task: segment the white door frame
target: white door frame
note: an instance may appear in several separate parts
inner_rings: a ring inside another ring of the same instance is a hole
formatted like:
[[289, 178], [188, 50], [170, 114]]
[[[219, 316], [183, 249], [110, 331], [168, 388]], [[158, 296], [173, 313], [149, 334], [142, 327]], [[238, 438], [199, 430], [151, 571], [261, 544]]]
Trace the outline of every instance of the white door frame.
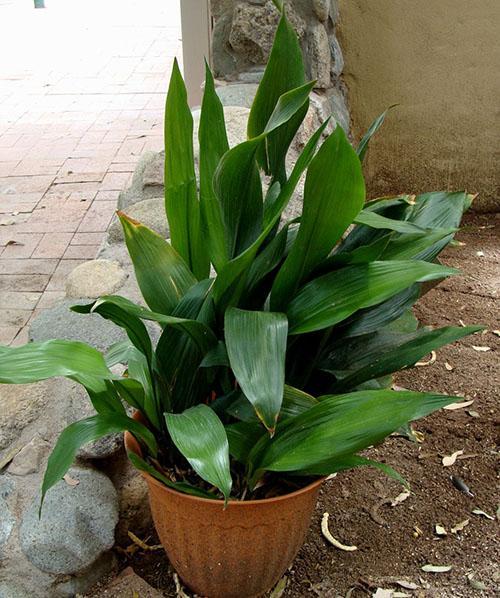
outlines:
[[202, 85], [205, 77], [204, 58], [211, 64], [211, 44], [212, 22], [210, 11], [209, 0], [180, 0], [181, 12], [182, 37], [184, 76], [188, 93], [188, 99], [191, 107], [200, 105], [202, 96]]

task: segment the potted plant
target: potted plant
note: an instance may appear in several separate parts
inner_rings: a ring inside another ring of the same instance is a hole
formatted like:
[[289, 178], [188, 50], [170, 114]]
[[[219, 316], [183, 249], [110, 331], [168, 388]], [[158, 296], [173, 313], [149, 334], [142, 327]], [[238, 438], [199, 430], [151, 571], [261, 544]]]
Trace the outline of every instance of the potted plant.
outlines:
[[[355, 150], [339, 126], [322, 142], [326, 122], [314, 133], [289, 173], [284, 163], [291, 142], [308, 110], [308, 96], [315, 82], [306, 82], [300, 47], [295, 33], [282, 13], [271, 55], [249, 116], [247, 141], [229, 149], [222, 110], [208, 66], [199, 129], [199, 189], [193, 156], [193, 124], [180, 71], [175, 63], [168, 92], [165, 120], [165, 204], [171, 235], [170, 242], [120, 212], [119, 217], [146, 307], [119, 296], [106, 296], [72, 310], [82, 313], [96, 313], [122, 327], [128, 338], [102, 354], [84, 343], [56, 340], [12, 348], [0, 347], [0, 383], [28, 383], [56, 376], [66, 376], [84, 385], [97, 414], [69, 425], [62, 433], [48, 461], [41, 497], [67, 472], [80, 445], [123, 430], [128, 456], [149, 483], [151, 505], [157, 530], [171, 560], [186, 584], [201, 596], [258, 596], [277, 583], [301, 546], [323, 477], [348, 468], [371, 465], [404, 482], [390, 466], [361, 457], [360, 452], [411, 422], [457, 400], [455, 396], [391, 390], [391, 373], [411, 366], [430, 351], [480, 329], [476, 327], [419, 328], [411, 310], [424, 284], [457, 273], [436, 261], [441, 250], [449, 244], [471, 199], [467, 194], [442, 192], [378, 199], [366, 203], [361, 163], [370, 139], [385, 118], [380, 116]], [[282, 213], [304, 173], [303, 209], [300, 218], [280, 223]], [[143, 321], [155, 321], [162, 329], [157, 344], [152, 343]], [[123, 375], [114, 374], [117, 363], [126, 366]], [[261, 174], [268, 185], [264, 195]], [[124, 406], [136, 411], [132, 418]]]

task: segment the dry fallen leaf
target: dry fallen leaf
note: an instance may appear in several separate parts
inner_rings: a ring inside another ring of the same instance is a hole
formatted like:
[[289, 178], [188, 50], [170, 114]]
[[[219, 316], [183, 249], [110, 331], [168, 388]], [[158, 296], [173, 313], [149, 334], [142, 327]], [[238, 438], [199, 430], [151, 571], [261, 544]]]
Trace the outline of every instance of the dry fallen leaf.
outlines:
[[462, 327], [466, 327], [466, 324], [462, 321], [464, 320], [459, 319], [459, 323]]
[[447, 362], [445, 362], [445, 369], [448, 371], [453, 371], [454, 369], [454, 367], [450, 364]]
[[420, 361], [416, 363], [415, 364], [416, 367], [422, 367], [431, 365], [435, 362], [437, 357], [435, 351], [431, 351], [431, 356], [429, 360], [425, 361]]
[[427, 564], [421, 567], [421, 569], [425, 572], [438, 573], [442, 573], [450, 571], [452, 568], [452, 566], [442, 565], [437, 565]]
[[487, 352], [491, 350], [491, 347], [487, 346], [478, 346], [472, 345], [472, 347], [475, 351], [480, 352]]
[[277, 584], [271, 593], [269, 597], [270, 598], [281, 598], [286, 588], [288, 580], [286, 576], [284, 576]]
[[447, 534], [446, 530], [442, 525], [438, 524], [436, 524], [435, 527], [435, 531], [436, 535], [441, 536], [446, 536]]
[[373, 598], [393, 598], [394, 596], [394, 591], [389, 589], [377, 588], [376, 592], [373, 594]]
[[64, 481], [70, 486], [76, 486], [80, 484], [79, 480], [72, 478], [68, 473], [63, 476]]
[[480, 509], [477, 508], [472, 510], [472, 513], [476, 515], [484, 517], [490, 520], [495, 520], [495, 518], [484, 511]]
[[458, 523], [454, 526], [450, 530], [452, 534], [456, 534], [461, 531], [469, 524], [470, 520], [468, 519], [465, 520]]
[[477, 251], [476, 254], [479, 257], [483, 257], [485, 256], [484, 252], [480, 250], [481, 251]]
[[161, 545], [149, 545], [129, 530], [127, 533], [130, 539], [138, 546], [143, 550], [148, 551], [154, 551], [162, 549], [164, 547], [160, 544]]
[[499, 337], [500, 337], [500, 330], [492, 330], [491, 332], [495, 335]]
[[459, 450], [457, 451], [456, 451], [452, 454], [448, 456], [444, 456], [442, 460], [442, 463], [444, 467], [449, 467], [453, 465], [456, 461], [458, 456], [462, 455], [464, 452], [463, 450]]
[[404, 491], [399, 494], [393, 501], [392, 499], [391, 506], [393, 507], [403, 502], [410, 496], [410, 492], [408, 491]]
[[419, 586], [416, 584], [412, 582], [408, 582], [404, 580], [398, 580], [394, 583], [405, 589], [412, 590], [417, 590]]
[[471, 405], [474, 403], [474, 399], [453, 403], [446, 406], [442, 409], [449, 410], [455, 410], [463, 408]]
[[475, 418], [479, 418], [480, 416], [480, 415], [477, 411], [473, 410], [467, 410], [467, 414], [472, 417]]
[[357, 550], [357, 546], [349, 545], [345, 545], [340, 542], [333, 537], [329, 530], [328, 524], [329, 516], [329, 512], [324, 512], [321, 523], [321, 530], [323, 535], [332, 545], [341, 550], [345, 551], [349, 551], [349, 552]]

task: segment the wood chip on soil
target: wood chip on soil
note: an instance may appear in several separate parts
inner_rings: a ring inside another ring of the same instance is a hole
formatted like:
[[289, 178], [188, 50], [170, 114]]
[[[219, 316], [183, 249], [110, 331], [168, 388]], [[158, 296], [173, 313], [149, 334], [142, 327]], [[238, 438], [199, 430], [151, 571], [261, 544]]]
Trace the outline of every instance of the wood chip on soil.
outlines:
[[491, 350], [491, 347], [487, 346], [478, 346], [472, 345], [472, 348], [477, 352], [487, 352]]
[[448, 410], [455, 410], [470, 406], [474, 403], [474, 399], [453, 403], [443, 407], [443, 409]]
[[436, 361], [437, 356], [435, 351], [431, 351], [431, 357], [426, 361], [420, 361], [416, 363], [415, 364], [416, 367], [423, 367], [431, 365]]
[[469, 523], [470, 522], [469, 518], [458, 523], [450, 529], [452, 534], [456, 534], [463, 530]]
[[357, 546], [351, 545], [345, 545], [343, 544], [333, 537], [328, 527], [329, 513], [325, 512], [323, 515], [321, 523], [321, 530], [323, 535], [332, 545], [341, 550], [350, 552], [357, 550]]
[[472, 510], [472, 513], [476, 515], [481, 516], [487, 519], [491, 520], [495, 520], [495, 518], [484, 511], [480, 509], [477, 508]]
[[404, 491], [399, 494], [393, 501], [392, 499], [391, 506], [393, 507], [403, 502], [407, 499], [408, 499], [410, 495], [410, 491]]
[[447, 534], [446, 530], [443, 525], [437, 524], [435, 526], [435, 534], [439, 536], [446, 536]]

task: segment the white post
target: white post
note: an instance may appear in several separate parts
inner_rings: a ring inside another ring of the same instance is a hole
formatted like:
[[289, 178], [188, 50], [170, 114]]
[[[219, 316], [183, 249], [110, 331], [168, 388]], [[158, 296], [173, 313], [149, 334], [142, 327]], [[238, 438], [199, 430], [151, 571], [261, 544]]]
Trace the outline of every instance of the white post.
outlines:
[[202, 84], [204, 80], [204, 57], [211, 63], [211, 20], [209, 0], [180, 0], [181, 6], [183, 56], [184, 76], [188, 93], [188, 99], [191, 107], [200, 105], [202, 96]]

